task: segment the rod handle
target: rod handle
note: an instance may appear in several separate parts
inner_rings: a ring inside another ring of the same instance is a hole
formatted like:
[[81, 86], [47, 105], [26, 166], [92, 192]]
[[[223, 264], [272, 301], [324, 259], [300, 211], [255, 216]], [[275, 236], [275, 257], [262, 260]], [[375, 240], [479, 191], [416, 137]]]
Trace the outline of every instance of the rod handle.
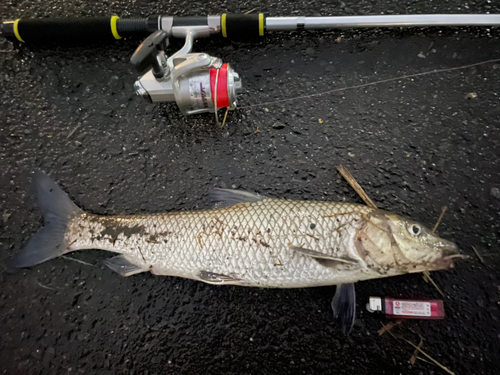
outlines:
[[10, 40], [35, 44], [58, 43], [94, 43], [108, 41], [119, 40], [126, 36], [134, 35], [143, 36], [151, 33], [158, 29], [158, 16], [152, 16], [145, 18], [120, 19], [117, 15], [107, 17], [79, 18], [54, 18], [32, 19], [22, 19], [2, 21], [2, 32], [5, 37]]

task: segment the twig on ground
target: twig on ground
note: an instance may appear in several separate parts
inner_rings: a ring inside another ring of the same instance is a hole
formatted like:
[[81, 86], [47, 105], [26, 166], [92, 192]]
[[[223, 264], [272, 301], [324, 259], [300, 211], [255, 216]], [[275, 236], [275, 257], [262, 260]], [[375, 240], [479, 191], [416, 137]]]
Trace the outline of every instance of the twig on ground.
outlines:
[[404, 322], [403, 321], [401, 318], [400, 320], [394, 321], [392, 321], [383, 326], [382, 328], [378, 330], [378, 334], [381, 335], [392, 330], [395, 326], [399, 325]]
[[37, 284], [41, 287], [49, 290], [54, 290], [54, 291], [58, 289], [52, 287], [46, 286], [42, 284], [37, 280], [36, 279]]
[[[419, 352], [429, 359], [431, 361], [436, 365], [445, 371], [452, 375], [455, 375], [455, 373], [448, 369], [448, 368], [441, 364], [427, 353], [420, 349], [419, 348]], [[417, 346], [408, 340], [401, 338], [416, 349], [418, 348]]]
[[483, 265], [485, 265], [485, 263], [483, 257], [482, 257], [474, 246], [472, 246], [472, 248], [478, 258]]
[[424, 281], [428, 283], [429, 281], [436, 289], [444, 298], [445, 294], [442, 291], [434, 281], [431, 277], [429, 271], [423, 271], [423, 277]]
[[421, 357], [417, 357], [418, 360], [425, 362], [429, 364], [432, 364], [433, 366], [433, 362], [430, 361], [426, 359]]
[[86, 262], [81, 260], [66, 256], [65, 257], [64, 255], [60, 257], [68, 260], [71, 260], [85, 265], [92, 266], [94, 265], [90, 263], [88, 263]]
[[[434, 281], [431, 277], [430, 272], [428, 271], [424, 271], [423, 274], [423, 278], [426, 283], [431, 282], [441, 295], [444, 296], [444, 294], [442, 291]], [[437, 229], [443, 218], [446, 211], [447, 211], [447, 208], [448, 207], [444, 206], [441, 208], [441, 212], [436, 223], [433, 228], [432, 230], [433, 234]]]
[[409, 361], [409, 362], [412, 366], [416, 361], [420, 352], [421, 347], [422, 349], [423, 343], [424, 341], [422, 337], [420, 337], [420, 342], [414, 352], [412, 356]]
[[[455, 375], [455, 373], [448, 369], [448, 368], [441, 364], [427, 353], [420, 349], [419, 348], [419, 352], [430, 360], [434, 364], [450, 374], [451, 375]], [[406, 342], [416, 349], [417, 349], [417, 345], [414, 344], [410, 341], [402, 337], [400, 337], [400, 339]], [[397, 337], [389, 331], [388, 332], [394, 339], [398, 340], [398, 337]]]
[[435, 225], [432, 230], [432, 232], [435, 232], [437, 229], [442, 220], [444, 215], [447, 210], [447, 206], [443, 206], [441, 210], [440, 216], [439, 216], [437, 221]]
[[368, 206], [372, 208], [376, 209], [377, 207], [374, 202], [370, 199], [363, 189], [357, 182], [350, 172], [344, 167], [344, 166], [340, 165], [336, 168], [356, 192], [362, 199], [365, 203]]
[[67, 139], [69, 139], [78, 129], [81, 125], [82, 124], [79, 124], [67, 135]]
[[223, 120], [221, 127], [222, 129], [225, 125], [229, 109], [229, 106], [226, 110]]

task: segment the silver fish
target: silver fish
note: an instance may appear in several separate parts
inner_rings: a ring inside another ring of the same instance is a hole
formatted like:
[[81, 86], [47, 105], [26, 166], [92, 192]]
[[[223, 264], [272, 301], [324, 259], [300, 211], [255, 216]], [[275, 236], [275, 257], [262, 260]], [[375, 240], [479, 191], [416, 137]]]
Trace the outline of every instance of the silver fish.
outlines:
[[[217, 284], [280, 288], [293, 288], [347, 284], [365, 280], [428, 270], [450, 269], [454, 258], [461, 256], [456, 245], [439, 237], [421, 224], [394, 214], [357, 204], [274, 199], [252, 193], [223, 189], [214, 189], [210, 194], [217, 207], [210, 210], [139, 215], [99, 216], [86, 213], [76, 206], [62, 190], [44, 172], [35, 172], [34, 179], [41, 207], [44, 212], [46, 224], [13, 259], [13, 264], [18, 267], [32, 266], [73, 251], [87, 249], [101, 249], [121, 254], [105, 261], [106, 265], [123, 276], [149, 271], [157, 275], [177, 276]], [[347, 302], [353, 303], [354, 289], [348, 286], [338, 290], [334, 310]]]

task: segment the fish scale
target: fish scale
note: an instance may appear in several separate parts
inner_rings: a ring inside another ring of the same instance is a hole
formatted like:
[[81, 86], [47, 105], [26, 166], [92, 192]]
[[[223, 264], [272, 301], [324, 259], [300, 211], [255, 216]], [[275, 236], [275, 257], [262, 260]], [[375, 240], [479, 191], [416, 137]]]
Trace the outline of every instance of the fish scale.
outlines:
[[364, 222], [363, 216], [372, 211], [369, 207], [355, 204], [264, 199], [254, 203], [243, 203], [227, 208], [200, 211], [145, 215], [105, 217], [85, 214], [78, 215], [70, 220], [66, 236], [70, 246], [70, 251], [94, 248], [112, 251], [122, 254], [131, 262], [156, 274], [177, 276], [198, 279], [201, 271], [228, 276], [236, 280], [234, 284], [267, 287], [293, 287], [327, 285], [339, 282], [345, 275], [337, 269], [322, 266], [312, 258], [300, 254], [291, 249], [290, 245], [307, 248], [330, 256], [354, 258], [357, 254], [350, 254], [344, 243], [353, 240], [355, 232]]

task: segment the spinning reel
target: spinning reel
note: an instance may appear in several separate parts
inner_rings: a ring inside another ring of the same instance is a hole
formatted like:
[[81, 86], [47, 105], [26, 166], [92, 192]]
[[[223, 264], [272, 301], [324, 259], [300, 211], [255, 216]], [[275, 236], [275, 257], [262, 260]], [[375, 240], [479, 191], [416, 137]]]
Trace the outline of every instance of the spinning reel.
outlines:
[[166, 51], [169, 44], [169, 34], [162, 30], [157, 30], [146, 39], [137, 49], [131, 57], [131, 63], [135, 65], [139, 73], [143, 75], [135, 82], [134, 86], [136, 93], [151, 102], [171, 102], [175, 101], [182, 113], [188, 115], [210, 112], [214, 112], [218, 123], [217, 111], [221, 108], [236, 109], [237, 96], [242, 88], [240, 77], [229, 64], [225, 63], [219, 58], [213, 57], [205, 53], [191, 53], [193, 41], [207, 29], [194, 27], [181, 28], [186, 37], [184, 46], [171, 56], [167, 57]]

